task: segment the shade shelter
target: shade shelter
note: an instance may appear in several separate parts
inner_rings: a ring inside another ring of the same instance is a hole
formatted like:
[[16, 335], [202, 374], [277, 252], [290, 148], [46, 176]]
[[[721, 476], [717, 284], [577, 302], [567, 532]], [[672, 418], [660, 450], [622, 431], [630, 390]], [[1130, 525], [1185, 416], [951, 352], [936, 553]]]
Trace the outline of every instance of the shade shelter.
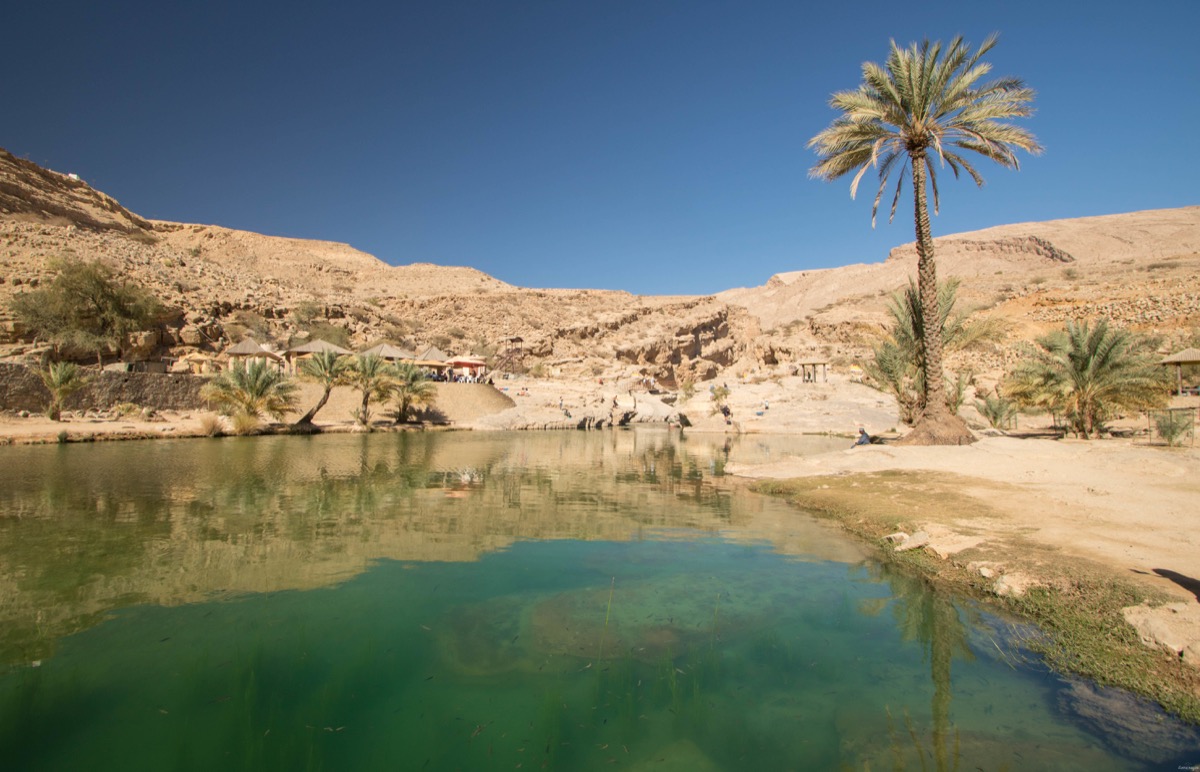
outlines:
[[803, 382], [816, 382], [818, 370], [819, 367], [823, 381], [828, 381], [827, 368], [828, 362], [824, 360], [803, 360], [795, 363], [798, 369], [798, 374], [801, 375]]
[[475, 357], [458, 356], [446, 359], [445, 364], [448, 368], [461, 370], [463, 375], [473, 377], [477, 377], [483, 374], [486, 370], [486, 362], [482, 359]]
[[319, 339], [289, 349], [286, 355], [291, 370], [295, 371], [299, 365], [299, 361], [320, 352], [331, 351], [339, 355], [349, 355], [353, 353], [349, 350], [335, 344]]
[[381, 343], [371, 348], [360, 352], [359, 356], [369, 356], [373, 355], [389, 361], [410, 361], [415, 359], [415, 354], [412, 352], [387, 343]]
[[439, 363], [444, 363], [450, 356], [435, 346], [429, 346], [418, 354], [416, 359], [420, 361], [435, 361]]
[[1182, 367], [1185, 365], [1200, 365], [1200, 349], [1194, 348], [1188, 348], [1175, 354], [1166, 357], [1160, 361], [1160, 364], [1166, 366], [1171, 365], [1175, 365], [1177, 373], [1177, 382], [1178, 394], [1183, 395], [1184, 391], [1182, 376]]
[[254, 360], [258, 359], [274, 363], [278, 366], [282, 366], [284, 360], [281, 356], [265, 348], [251, 337], [247, 337], [236, 345], [225, 350], [223, 354], [230, 363], [237, 360], [244, 361], [247, 366]]

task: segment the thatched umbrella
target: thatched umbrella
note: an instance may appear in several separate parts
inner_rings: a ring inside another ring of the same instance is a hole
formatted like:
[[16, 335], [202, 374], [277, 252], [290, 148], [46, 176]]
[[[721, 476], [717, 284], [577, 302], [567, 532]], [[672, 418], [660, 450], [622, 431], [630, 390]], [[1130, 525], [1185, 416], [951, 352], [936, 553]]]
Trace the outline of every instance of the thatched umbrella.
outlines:
[[1200, 365], [1200, 349], [1194, 348], [1188, 348], [1177, 353], [1164, 358], [1159, 363], [1163, 365], [1175, 365], [1177, 373], [1178, 394], [1183, 395], [1182, 365]]

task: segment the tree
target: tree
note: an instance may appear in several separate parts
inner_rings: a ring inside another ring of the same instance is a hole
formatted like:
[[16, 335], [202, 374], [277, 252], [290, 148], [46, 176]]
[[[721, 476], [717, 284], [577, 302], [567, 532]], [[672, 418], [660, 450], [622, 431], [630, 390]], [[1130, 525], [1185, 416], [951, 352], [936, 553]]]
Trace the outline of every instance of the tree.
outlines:
[[1083, 439], [1099, 436], [1107, 421], [1121, 410], [1142, 410], [1165, 406], [1170, 399], [1170, 373], [1158, 365], [1152, 345], [1125, 330], [1110, 327], [1107, 319], [1100, 319], [1093, 328], [1085, 321], [1067, 323], [1066, 328], [1038, 339], [1036, 348], [1012, 372], [1003, 389], [1008, 396], [1024, 406], [1036, 407], [1064, 416], [1070, 429]]
[[295, 423], [293, 427], [311, 427], [316, 414], [325, 406], [334, 387], [347, 382], [354, 364], [347, 355], [340, 354], [332, 350], [317, 351], [301, 361], [299, 369], [301, 377], [317, 382], [323, 386], [323, 393], [317, 404]]
[[362, 403], [356, 417], [363, 426], [370, 428], [369, 402], [372, 398], [382, 401], [387, 400], [393, 392], [394, 384], [392, 368], [379, 356], [372, 354], [367, 356], [359, 355], [353, 362], [352, 368], [347, 377], [348, 383], [362, 393]]
[[245, 421], [251, 420], [255, 423], [264, 415], [279, 420], [294, 407], [296, 386], [282, 371], [260, 359], [246, 365], [239, 361], [204, 385], [200, 394], [203, 399], [213, 404], [219, 413]]
[[[864, 363], [864, 370], [879, 386], [892, 393], [897, 401], [901, 420], [911, 426], [924, 411], [927, 391], [924, 382], [927, 370], [925, 353], [924, 312], [917, 287], [911, 282], [903, 292], [892, 293], [887, 309], [893, 320], [886, 334], [874, 347], [874, 359]], [[937, 286], [939, 333], [944, 349], [952, 351], [968, 349], [999, 338], [1003, 331], [1003, 324], [995, 318], [970, 319], [970, 310], [955, 311], [959, 281], [951, 279]], [[951, 413], [957, 413], [966, 383], [966, 375], [959, 373], [951, 389], [943, 388], [944, 399]]]
[[84, 386], [89, 381], [75, 364], [67, 362], [50, 363], [45, 369], [39, 369], [38, 373], [43, 383], [50, 392], [51, 398], [45, 409], [45, 415], [53, 421], [60, 421], [64, 402], [72, 394]]
[[410, 409], [417, 406], [431, 405], [435, 401], [437, 394], [436, 386], [428, 380], [424, 371], [412, 363], [404, 362], [396, 365], [393, 371], [394, 379], [394, 393], [398, 404], [396, 422], [401, 423], [407, 421]]
[[58, 272], [48, 286], [15, 296], [11, 302], [11, 309], [16, 319], [33, 333], [52, 342], [59, 351], [77, 351], [95, 355], [102, 366], [104, 351], [115, 350], [120, 354], [127, 338], [132, 333], [151, 328], [161, 311], [160, 303], [146, 290], [119, 281], [113, 268], [99, 261], [85, 262], [68, 256], [51, 260], [50, 267]]
[[[938, 166], [949, 166], [956, 178], [963, 170], [981, 187], [983, 179], [962, 151], [977, 153], [1009, 168], [1020, 168], [1015, 150], [1042, 151], [1032, 134], [1005, 121], [1031, 115], [1034, 92], [1017, 79], [1005, 78], [979, 84], [991, 68], [980, 60], [998, 41], [995, 35], [988, 37], [974, 54], [959, 36], [944, 51], [941, 43], [925, 41], [902, 49], [893, 41], [886, 64], [863, 63], [863, 82], [856, 90], [834, 93], [829, 104], [843, 114], [807, 143], [821, 156], [809, 175], [829, 182], [857, 170], [851, 185], [852, 198], [868, 168], [877, 168], [880, 185], [872, 206], [872, 226], [891, 172], [898, 174], [888, 222], [892, 221], [907, 172], [912, 178], [920, 302], [927, 318], [933, 318], [938, 310], [936, 264], [927, 203], [928, 190], [932, 191], [935, 215], [939, 211]], [[936, 324], [924, 326], [924, 370], [937, 375], [924, 377], [924, 408], [908, 441], [917, 444], [962, 444], [973, 439], [965, 423], [947, 410], [942, 373], [943, 342]]]

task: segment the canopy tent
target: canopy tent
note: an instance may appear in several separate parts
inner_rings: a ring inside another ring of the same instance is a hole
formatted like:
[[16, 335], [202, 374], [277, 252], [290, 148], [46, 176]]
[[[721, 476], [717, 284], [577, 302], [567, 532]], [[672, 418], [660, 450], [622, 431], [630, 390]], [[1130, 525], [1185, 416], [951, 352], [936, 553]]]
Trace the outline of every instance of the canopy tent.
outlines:
[[1194, 348], [1188, 348], [1175, 354], [1166, 357], [1159, 362], [1163, 365], [1175, 365], [1177, 373], [1177, 388], [1180, 395], [1184, 394], [1182, 375], [1182, 369], [1183, 365], [1200, 365], [1200, 349]]

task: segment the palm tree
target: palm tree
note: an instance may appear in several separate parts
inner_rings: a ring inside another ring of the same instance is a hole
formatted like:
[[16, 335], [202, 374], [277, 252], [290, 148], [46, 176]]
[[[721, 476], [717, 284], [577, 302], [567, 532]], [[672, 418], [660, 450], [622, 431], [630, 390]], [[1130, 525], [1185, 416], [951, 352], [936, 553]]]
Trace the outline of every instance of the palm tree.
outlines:
[[1091, 329], [1087, 322], [1069, 322], [1065, 329], [1040, 338], [1030, 358], [1018, 365], [1005, 384], [1004, 390], [1009, 397], [1024, 405], [1041, 408], [1065, 417], [1070, 428], [1083, 440], [1099, 435], [1107, 420], [1122, 409], [1141, 410], [1165, 406], [1169, 400], [1171, 386], [1169, 373], [1157, 364], [1157, 358], [1148, 342], [1137, 338], [1128, 331], [1109, 327], [1108, 319], [1102, 319]]
[[45, 415], [53, 421], [60, 421], [62, 408], [65, 401], [70, 395], [84, 386], [88, 381], [83, 372], [77, 365], [67, 362], [50, 363], [45, 369], [37, 371], [43, 383], [50, 392], [51, 398], [45, 410]]
[[412, 407], [432, 404], [436, 398], [437, 392], [436, 386], [428, 380], [424, 371], [412, 363], [404, 362], [396, 365], [393, 371], [395, 379], [394, 390], [395, 396], [398, 403], [396, 422], [400, 423], [405, 422]]
[[[821, 156], [809, 175], [829, 182], [856, 170], [851, 187], [852, 198], [867, 168], [877, 168], [880, 184], [872, 209], [872, 226], [891, 172], [898, 171], [889, 222], [894, 216], [906, 173], [912, 177], [920, 301], [927, 318], [935, 318], [938, 308], [936, 266], [927, 205], [927, 187], [932, 191], [935, 215], [939, 210], [938, 167], [948, 165], [956, 177], [964, 170], [981, 187], [983, 178], [961, 151], [977, 153], [1009, 168], [1019, 168], [1016, 149], [1037, 153], [1042, 149], [1031, 133], [1004, 121], [1031, 115], [1034, 92], [1017, 79], [1007, 78], [978, 83], [992, 68], [979, 60], [996, 44], [997, 36], [989, 36], [974, 54], [959, 36], [944, 51], [941, 43], [925, 41], [902, 49], [892, 40], [887, 64], [863, 63], [863, 82], [856, 90], [834, 93], [830, 105], [843, 114], [807, 143]], [[920, 444], [960, 444], [974, 440], [965, 424], [947, 409], [941, 373], [943, 346], [938, 325], [926, 325], [923, 331], [925, 370], [939, 377], [924, 377], [924, 408], [909, 442]]]
[[323, 392], [319, 402], [295, 423], [293, 427], [311, 427], [314, 417], [327, 402], [334, 386], [345, 384], [353, 367], [352, 360], [347, 356], [332, 350], [317, 351], [301, 361], [299, 369], [302, 377], [315, 381], [323, 386]]
[[[892, 293], [887, 309], [892, 319], [891, 325], [885, 336], [873, 347], [874, 359], [864, 363], [864, 370], [879, 385], [892, 393], [898, 403], [901, 421], [911, 425], [923, 413], [927, 390], [923, 382], [927, 371], [924, 344], [924, 313], [917, 288], [911, 281], [903, 292]], [[952, 279], [937, 285], [939, 332], [944, 348], [951, 351], [969, 349], [1000, 338], [1005, 326], [996, 318], [971, 319], [969, 310], [955, 311], [959, 281]], [[956, 413], [966, 379], [960, 372], [954, 389], [943, 391], [952, 413]]]
[[264, 414], [277, 420], [294, 407], [296, 386], [283, 372], [262, 360], [254, 360], [248, 365], [238, 362], [203, 386], [201, 390], [201, 397], [214, 405], [220, 414], [237, 418], [258, 420]]
[[394, 389], [393, 370], [384, 359], [376, 355], [359, 355], [353, 362], [352, 367], [347, 376], [347, 382], [362, 393], [361, 409], [357, 412], [357, 419], [365, 428], [370, 426], [369, 402], [373, 398], [383, 401], [390, 397]]

